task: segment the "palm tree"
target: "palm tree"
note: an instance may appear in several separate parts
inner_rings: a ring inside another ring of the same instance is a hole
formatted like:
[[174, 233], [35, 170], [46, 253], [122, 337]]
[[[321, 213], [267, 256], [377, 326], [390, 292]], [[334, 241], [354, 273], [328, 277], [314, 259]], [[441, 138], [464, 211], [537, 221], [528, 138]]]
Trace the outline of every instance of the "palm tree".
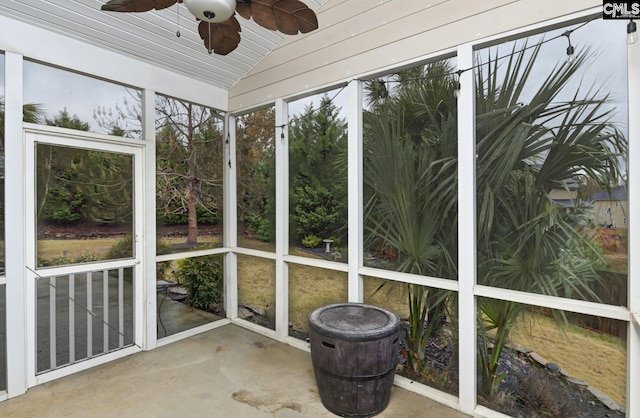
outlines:
[[[562, 187], [566, 180], [580, 176], [586, 180], [612, 185], [621, 178], [619, 159], [626, 151], [626, 140], [610, 121], [611, 112], [607, 107], [608, 96], [601, 96], [598, 90], [575, 91], [569, 100], [561, 100], [561, 95], [570, 79], [587, 62], [588, 50], [583, 51], [575, 62], [563, 64], [550, 69], [544, 81], [526, 100], [523, 93], [528, 85], [542, 44], [536, 44], [529, 55], [515, 47], [503, 68], [499, 68], [500, 58], [489, 56], [487, 62], [478, 64], [476, 93], [477, 129], [478, 280], [480, 284], [521, 291], [588, 300], [598, 300], [589, 284], [600, 279], [594, 268], [599, 255], [585, 236], [576, 232], [575, 214], [570, 216], [555, 207], [549, 195], [553, 188]], [[497, 370], [501, 351], [508, 339], [510, 329], [524, 309], [523, 305], [505, 301], [479, 299], [478, 331], [484, 343], [479, 346], [479, 366], [482, 372], [480, 394], [491, 397], [502, 379]], [[493, 350], [488, 348], [488, 331], [495, 330]]]
[[[0, 155], [1, 163], [0, 193], [4, 194], [4, 183], [5, 175], [4, 171], [5, 145], [5, 102], [4, 97], [0, 97]], [[38, 123], [44, 114], [43, 108], [41, 104], [30, 103], [23, 105], [23, 122]], [[0, 227], [1, 225], [0, 237], [4, 237], [4, 199], [0, 199]]]
[[[457, 278], [456, 206], [457, 202], [456, 111], [450, 63], [438, 62], [397, 74], [394, 82], [400, 83], [396, 89], [385, 90], [381, 80], [369, 82], [367, 102], [372, 109], [364, 115], [365, 127], [365, 245], [370, 246], [377, 241], [396, 250], [398, 258], [392, 268], [398, 271], [422, 275]], [[409, 325], [405, 330], [406, 359], [410, 372], [422, 376], [428, 368], [425, 349], [430, 336], [444, 321], [449, 293], [411, 284], [406, 288], [409, 305]]]
[[[23, 122], [34, 123], [40, 123], [41, 118], [44, 114], [44, 110], [42, 104], [34, 103], [28, 103], [23, 105]], [[2, 149], [4, 149], [5, 127], [5, 102], [4, 97], [0, 97], [0, 137], [2, 140]]]
[[[608, 97], [597, 90], [577, 89], [568, 100], [561, 100], [569, 81], [586, 62], [589, 50], [582, 51], [575, 62], [563, 64], [549, 70], [543, 82], [531, 93], [530, 78], [540, 51], [541, 43], [530, 48], [512, 51], [504, 64], [500, 58], [489, 56], [486, 63], [478, 63], [476, 91], [477, 126], [478, 282], [484, 285], [555, 296], [597, 300], [590, 284], [600, 279], [595, 270], [600, 256], [587, 237], [576, 232], [576, 218], [585, 215], [579, 212], [569, 215], [555, 207], [549, 193], [569, 179], [580, 177], [583, 182], [596, 182], [604, 187], [618, 184], [621, 178], [620, 159], [626, 152], [626, 140], [612, 124]], [[392, 268], [404, 272], [450, 278], [456, 278], [457, 172], [455, 103], [453, 99], [451, 69], [441, 64], [440, 68], [428, 66], [399, 76], [395, 81], [404, 81], [399, 88], [387, 88], [390, 82], [371, 81], [367, 99], [370, 110], [365, 115], [365, 225], [367, 244], [379, 239], [397, 250], [398, 260]], [[517, 303], [481, 298], [478, 302], [478, 331], [482, 340], [478, 352], [481, 373], [480, 394], [491, 397], [502, 378], [497, 372], [500, 355], [509, 337], [509, 331], [525, 307]], [[410, 326], [407, 330], [408, 365], [419, 374], [425, 369], [424, 348], [434, 325], [446, 307], [454, 306], [450, 295], [409, 284]], [[493, 349], [489, 348], [489, 331], [493, 331]]]

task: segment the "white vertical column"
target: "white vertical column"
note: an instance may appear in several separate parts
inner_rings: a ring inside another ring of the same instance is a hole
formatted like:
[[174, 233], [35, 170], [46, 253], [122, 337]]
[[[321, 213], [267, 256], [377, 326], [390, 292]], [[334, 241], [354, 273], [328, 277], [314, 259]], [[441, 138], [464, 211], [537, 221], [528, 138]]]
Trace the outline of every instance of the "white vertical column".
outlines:
[[[156, 154], [155, 121], [155, 92], [150, 90], [142, 90], [142, 129], [145, 146], [143, 157], [144, 188], [142, 192], [144, 196], [142, 208], [135, 208], [136, 212], [141, 212], [143, 216], [143, 239], [142, 254], [136, 254], [136, 258], [142, 261], [142, 269], [136, 268], [136, 272], [134, 284], [134, 336], [135, 343], [139, 345], [145, 350], [149, 350], [155, 348], [157, 344], [156, 252]], [[136, 274], [141, 271], [140, 277]]]
[[628, 47], [628, 119], [629, 123], [628, 176], [629, 219], [628, 274], [628, 302], [632, 315], [631, 321], [628, 327], [627, 368], [627, 398], [626, 412], [629, 417], [640, 416], [640, 388], [640, 262], [638, 258], [640, 247], [640, 120], [638, 116], [640, 112], [640, 45], [635, 44]]
[[[224, 167], [223, 171], [224, 175], [223, 191], [224, 195], [223, 204], [223, 230], [224, 246], [228, 248], [237, 248], [237, 193], [236, 126], [236, 117], [227, 113], [225, 117], [224, 140], [224, 156], [223, 161]], [[225, 255], [224, 272], [224, 294], [225, 311], [228, 318], [237, 318], [238, 310], [238, 305], [237, 254], [230, 252]]]
[[363, 303], [363, 279], [358, 273], [358, 269], [362, 266], [363, 258], [363, 158], [362, 99], [363, 90], [361, 80], [351, 80], [348, 86], [348, 247], [349, 251], [348, 268], [348, 298], [349, 302]]
[[[476, 300], [474, 294], [477, 270], [476, 246], [476, 162], [475, 125], [475, 97], [474, 70], [469, 70], [460, 75], [461, 89], [458, 100], [458, 267], [459, 289], [458, 305], [459, 337], [459, 394], [460, 410], [464, 413], [472, 415], [476, 405], [477, 389], [476, 369], [477, 365], [476, 308]], [[458, 47], [458, 68], [464, 69], [473, 67], [473, 47], [469, 44]]]
[[[26, 295], [26, 280], [32, 276], [26, 274], [25, 268], [25, 194], [26, 186], [24, 174], [25, 170], [23, 154], [22, 110], [23, 104], [23, 56], [6, 51], [5, 57], [5, 202], [12, 202], [5, 206], [5, 238], [6, 242], [5, 255], [6, 262], [5, 271], [7, 280], [6, 289], [7, 382], [8, 397], [14, 397], [25, 393], [27, 388], [27, 330], [33, 331], [32, 340], [35, 341], [35, 326], [32, 322], [28, 327], [25, 306], [27, 296], [35, 300], [35, 294]], [[29, 316], [35, 322], [35, 313]], [[34, 300], [31, 306], [36, 306]]]
[[86, 341], [87, 350], [86, 357], [89, 358], [93, 356], [93, 281], [92, 272], [88, 272], [86, 275], [86, 287], [87, 291], [86, 296], [86, 305], [87, 309], [86, 314], [86, 322], [87, 326]]
[[73, 363], [76, 361], [75, 350], [76, 335], [75, 334], [75, 274], [69, 274], [68, 293], [69, 296], [68, 301], [68, 323], [69, 331], [68, 335], [69, 353], [69, 363]]
[[276, 248], [276, 338], [283, 341], [288, 335], [288, 281], [288, 267], [283, 258], [288, 253], [289, 239], [289, 162], [288, 131], [287, 127], [288, 119], [288, 104], [280, 98], [275, 101], [275, 115], [276, 125], [275, 134], [276, 158]]
[[103, 339], [103, 353], [107, 353], [109, 350], [109, 329], [110, 324], [109, 313], [109, 270], [103, 270], [102, 275], [102, 281], [103, 301], [102, 299], [103, 307], [102, 317]]
[[57, 366], [57, 314], [56, 291], [56, 276], [44, 280], [48, 280], [49, 300], [49, 348], [50, 362], [49, 369], [55, 369]]
[[119, 267], [118, 272], [118, 329], [119, 333], [118, 338], [118, 347], [120, 348], [124, 347], [124, 290], [124, 269]]

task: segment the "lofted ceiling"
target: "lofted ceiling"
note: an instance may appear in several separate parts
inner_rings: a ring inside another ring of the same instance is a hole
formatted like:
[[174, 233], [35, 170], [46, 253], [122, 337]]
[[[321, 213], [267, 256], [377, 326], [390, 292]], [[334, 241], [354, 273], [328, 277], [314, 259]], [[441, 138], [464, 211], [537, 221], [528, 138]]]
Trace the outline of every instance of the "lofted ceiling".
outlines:
[[[251, 20], [247, 20], [236, 14], [241, 26], [241, 42], [236, 50], [225, 56], [209, 54], [197, 32], [197, 22], [182, 3], [163, 10], [138, 13], [119, 13], [100, 11], [101, 6], [108, 0], [1, 0], [0, 5], [0, 14], [44, 29], [52, 31], [110, 50], [144, 61], [227, 90], [232, 86], [285, 39], [286, 35], [263, 28]], [[316, 11], [328, 0], [302, 0], [312, 9]], [[176, 36], [178, 28], [181, 36]]]

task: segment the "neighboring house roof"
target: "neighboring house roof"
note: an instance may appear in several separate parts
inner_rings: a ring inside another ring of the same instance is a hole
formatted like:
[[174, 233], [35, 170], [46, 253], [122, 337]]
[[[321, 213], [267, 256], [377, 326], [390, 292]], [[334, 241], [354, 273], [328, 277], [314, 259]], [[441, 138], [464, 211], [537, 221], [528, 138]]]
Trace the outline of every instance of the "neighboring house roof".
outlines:
[[578, 181], [573, 178], [569, 178], [562, 181], [565, 183], [569, 190], [576, 190], [578, 189], [580, 185]]
[[558, 205], [560, 206], [567, 207], [569, 208], [574, 206], [574, 204], [573, 200], [569, 199], [553, 199], [553, 202]]
[[609, 191], [606, 190], [598, 192], [592, 197], [592, 201], [619, 201], [628, 200], [626, 189], [624, 186], [614, 188]]

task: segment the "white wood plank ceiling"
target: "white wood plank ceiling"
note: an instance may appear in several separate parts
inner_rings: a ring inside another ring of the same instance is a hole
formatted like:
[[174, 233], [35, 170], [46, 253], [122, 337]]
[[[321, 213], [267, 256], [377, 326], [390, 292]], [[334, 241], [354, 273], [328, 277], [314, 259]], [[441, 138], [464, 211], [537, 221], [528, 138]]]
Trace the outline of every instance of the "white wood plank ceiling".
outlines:
[[[242, 28], [240, 46], [226, 57], [208, 53], [197, 32], [197, 22], [183, 4], [176, 5], [164, 10], [139, 13], [117, 13], [100, 11], [101, 6], [108, 0], [1, 0], [0, 5], [0, 14], [16, 20], [49, 30], [165, 68], [227, 90], [285, 39], [286, 35], [266, 29], [235, 14]], [[328, 0], [302, 0], [315, 11]], [[179, 27], [181, 37], [175, 36]]]

